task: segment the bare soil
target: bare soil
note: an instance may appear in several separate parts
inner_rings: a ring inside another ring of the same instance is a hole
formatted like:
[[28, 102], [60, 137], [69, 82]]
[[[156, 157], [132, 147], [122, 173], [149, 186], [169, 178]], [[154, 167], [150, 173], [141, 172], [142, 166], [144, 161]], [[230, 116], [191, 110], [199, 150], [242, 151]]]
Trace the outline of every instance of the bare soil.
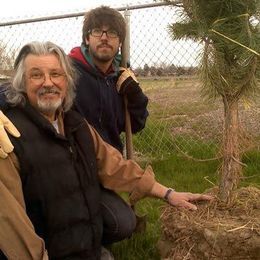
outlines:
[[[201, 84], [196, 78], [192, 79], [187, 78], [183, 80], [173, 79], [168, 81], [167, 84], [161, 85], [160, 81], [149, 82], [149, 85], [152, 89], [148, 94], [150, 101], [158, 105], [164, 110], [166, 106], [169, 113], [161, 113], [167, 117], [160, 119], [175, 121], [180, 118], [183, 118], [180, 124], [175, 123], [171, 130], [174, 135], [181, 133], [186, 133], [191, 134], [205, 140], [217, 139], [221, 142], [223, 123], [223, 118], [224, 114], [223, 107], [223, 102], [219, 98], [215, 100], [208, 100], [201, 97]], [[239, 112], [241, 127], [241, 135], [249, 137], [254, 139], [260, 136], [260, 97], [256, 97], [250, 102], [243, 100], [240, 101]], [[159, 87], [161, 91], [157, 91]], [[153, 88], [153, 83], [156, 87]]]
[[[198, 205], [198, 210], [193, 212], [190, 211], [180, 210], [170, 206], [166, 206], [163, 210], [161, 217], [163, 228], [163, 236], [157, 244], [163, 260], [184, 260], [182, 259], [191, 260], [245, 260], [249, 259], [254, 260], [260, 260], [260, 190], [254, 187], [240, 188], [235, 193], [235, 199], [232, 205], [225, 207], [216, 199], [210, 203]], [[217, 188], [210, 190], [210, 193], [217, 194]]]
[[[171, 78], [167, 80], [150, 80], [146, 82], [142, 82], [144, 89], [150, 100], [150, 105], [149, 110], [150, 114], [150, 118], [154, 117], [161, 122], [165, 122], [174, 142], [179, 149], [184, 154], [190, 155], [190, 140], [192, 140], [192, 145], [198, 144], [198, 148], [203, 143], [207, 144], [212, 147], [216, 147], [216, 153], [221, 150], [223, 135], [223, 124], [224, 118], [223, 103], [221, 99], [209, 100], [201, 97], [201, 85], [197, 78], [188, 78], [180, 80]], [[252, 150], [260, 150], [260, 97], [255, 96], [251, 102], [244, 100], [240, 100], [239, 109], [240, 133], [240, 149], [242, 153]], [[211, 158], [201, 158], [197, 157], [194, 159], [213, 159]], [[217, 153], [214, 157], [218, 157]]]

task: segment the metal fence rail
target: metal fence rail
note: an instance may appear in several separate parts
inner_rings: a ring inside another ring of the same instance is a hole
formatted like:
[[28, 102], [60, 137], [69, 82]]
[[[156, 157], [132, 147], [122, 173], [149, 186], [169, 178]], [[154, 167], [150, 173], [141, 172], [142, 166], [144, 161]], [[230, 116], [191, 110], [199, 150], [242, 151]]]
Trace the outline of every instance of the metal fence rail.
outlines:
[[[218, 159], [222, 137], [223, 110], [221, 100], [207, 102], [200, 97], [200, 83], [195, 73], [199, 64], [200, 56], [203, 46], [198, 43], [188, 40], [173, 41], [170, 37], [168, 30], [168, 25], [178, 20], [178, 8], [162, 3], [141, 5], [118, 8], [121, 12], [130, 12], [129, 28], [130, 32], [129, 46], [131, 68], [135, 71], [145, 92], [148, 96], [150, 101], [149, 106], [150, 115], [145, 129], [134, 137], [134, 144], [136, 155], [146, 159], [166, 157], [175, 153], [179, 153], [195, 160], [205, 160]], [[67, 54], [73, 47], [81, 45], [81, 31], [84, 12], [64, 15], [0, 23], [0, 74], [2, 78], [10, 74], [14, 58], [21, 46], [32, 40], [44, 41], [49, 40], [63, 47]], [[241, 113], [240, 117], [242, 126], [241, 136], [243, 140], [241, 147], [243, 151], [254, 149], [259, 151], [260, 129], [260, 109], [259, 102], [249, 105], [241, 101]]]

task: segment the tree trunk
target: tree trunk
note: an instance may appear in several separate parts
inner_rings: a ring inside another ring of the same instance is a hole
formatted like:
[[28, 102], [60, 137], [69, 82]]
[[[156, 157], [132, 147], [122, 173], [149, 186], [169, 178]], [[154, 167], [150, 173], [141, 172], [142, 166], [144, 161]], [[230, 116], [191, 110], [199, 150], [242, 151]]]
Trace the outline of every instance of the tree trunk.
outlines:
[[220, 179], [219, 192], [219, 196], [221, 201], [227, 205], [231, 203], [233, 199], [232, 194], [232, 190], [236, 188], [239, 182], [240, 176], [242, 171], [240, 162], [239, 141], [239, 129], [238, 106], [238, 100], [226, 99], [224, 101], [224, 129], [223, 134], [224, 132], [223, 141], [223, 162]]

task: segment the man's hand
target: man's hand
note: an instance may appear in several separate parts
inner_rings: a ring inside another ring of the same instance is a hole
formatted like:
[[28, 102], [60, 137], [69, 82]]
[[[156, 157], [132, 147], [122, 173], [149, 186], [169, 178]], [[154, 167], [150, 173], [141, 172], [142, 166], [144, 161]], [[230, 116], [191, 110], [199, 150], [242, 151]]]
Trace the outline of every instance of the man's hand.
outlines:
[[12, 152], [14, 148], [7, 134], [7, 132], [14, 136], [15, 137], [20, 137], [20, 133], [19, 132], [9, 119], [0, 111], [0, 158], [5, 158], [9, 155], [7, 154]]
[[117, 90], [121, 95], [126, 94], [137, 91], [140, 89], [139, 84], [134, 74], [130, 69], [125, 69], [127, 68], [120, 67], [119, 70], [119, 76], [118, 80], [116, 84]]
[[182, 208], [184, 208], [192, 210], [197, 210], [197, 206], [191, 203], [192, 202], [206, 200], [204, 201], [209, 201], [213, 199], [213, 197], [209, 195], [197, 194], [195, 194], [187, 192], [179, 192], [173, 191], [169, 194], [168, 201], [170, 205]]

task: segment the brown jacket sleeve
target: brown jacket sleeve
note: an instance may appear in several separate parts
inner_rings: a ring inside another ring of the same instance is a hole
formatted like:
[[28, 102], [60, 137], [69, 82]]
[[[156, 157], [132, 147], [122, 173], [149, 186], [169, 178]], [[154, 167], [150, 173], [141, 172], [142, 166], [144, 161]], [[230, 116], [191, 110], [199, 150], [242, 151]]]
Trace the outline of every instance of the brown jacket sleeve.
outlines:
[[156, 182], [154, 176], [153, 170], [149, 165], [145, 170], [141, 169], [139, 165], [132, 160], [125, 160], [122, 156], [120, 152], [110, 145], [103, 140], [95, 130], [94, 128], [89, 125], [90, 130], [93, 137], [94, 142], [97, 161], [98, 171], [101, 183], [106, 188], [111, 189], [117, 191], [124, 191], [130, 193], [130, 203], [133, 204], [140, 199], [148, 195], [151, 195], [151, 191], [153, 186]]
[[0, 248], [7, 257], [10, 260], [16, 259], [25, 260], [47, 260], [48, 256], [44, 245], [44, 241], [35, 233], [34, 228], [30, 220], [26, 214], [21, 182], [18, 170], [19, 168], [17, 159], [14, 153], [12, 153], [5, 159], [0, 159], [0, 232]]

